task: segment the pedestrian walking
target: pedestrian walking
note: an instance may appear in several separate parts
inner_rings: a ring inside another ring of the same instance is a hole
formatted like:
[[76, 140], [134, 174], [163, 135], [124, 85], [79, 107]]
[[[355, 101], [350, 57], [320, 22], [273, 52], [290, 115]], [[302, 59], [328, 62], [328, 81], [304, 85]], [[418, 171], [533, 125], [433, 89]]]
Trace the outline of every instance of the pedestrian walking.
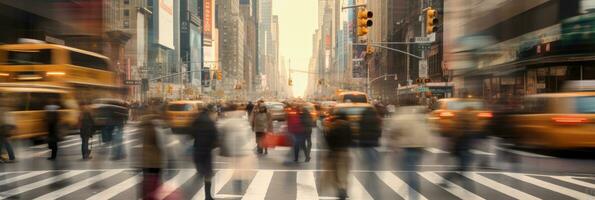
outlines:
[[314, 125], [314, 121], [313, 121], [309, 110], [304, 107], [301, 108], [300, 116], [302, 124], [304, 128], [304, 149], [303, 147], [306, 159], [305, 157], [305, 162], [309, 162], [311, 159], [312, 140], [311, 138], [312, 132], [312, 128]]
[[10, 135], [10, 132], [15, 129], [15, 124], [13, 120], [11, 115], [7, 113], [9, 109], [2, 105], [6, 105], [6, 102], [2, 101], [1, 100], [2, 104], [0, 108], [0, 155], [2, 155], [2, 150], [6, 149], [8, 155], [8, 159], [6, 159], [2, 157], [0, 158], [0, 162], [14, 162], [15, 160], [15, 156], [13, 148], [8, 139]]
[[292, 136], [293, 140], [294, 162], [298, 162], [299, 154], [300, 150], [303, 150], [305, 153], [305, 127], [303, 123], [303, 119], [301, 110], [298, 105], [295, 103], [290, 105], [290, 108], [288, 109], [286, 114], [287, 118], [287, 129], [290, 135]]
[[216, 147], [218, 139], [218, 134], [216, 126], [211, 114], [212, 112], [216, 112], [214, 105], [210, 105], [201, 111], [195, 120], [193, 121], [191, 133], [194, 138], [194, 152], [193, 156], [195, 165], [197, 172], [204, 178], [205, 198], [207, 200], [211, 200], [213, 199], [211, 191], [213, 172], [213, 159], [212, 150]]
[[255, 108], [255, 105], [251, 102], [253, 101], [249, 101], [247, 105], [246, 104], [246, 109], [248, 116], [252, 116], [251, 115]]
[[391, 119], [387, 126], [388, 132], [392, 140], [393, 148], [398, 149], [402, 149], [401, 165], [401, 169], [406, 172], [406, 183], [410, 186], [409, 193], [409, 199], [418, 199], [418, 192], [421, 190], [420, 185], [419, 178], [415, 172], [418, 171], [420, 162], [422, 160], [424, 149], [430, 145], [432, 134], [430, 126], [427, 122], [426, 117], [427, 108], [424, 106], [412, 106], [399, 109], [398, 113]]
[[81, 147], [82, 159], [85, 160], [92, 158], [90, 156], [91, 151], [89, 147], [89, 138], [91, 138], [95, 132], [95, 127], [94, 122], [92, 116], [90, 105], [86, 104], [85, 102], [82, 106], [81, 122], [80, 131], [81, 143]]
[[46, 126], [48, 135], [47, 136], [47, 140], [48, 146], [51, 151], [51, 154], [48, 160], [55, 160], [57, 156], [58, 150], [58, 142], [60, 135], [59, 130], [60, 132], [60, 119], [58, 111], [59, 111], [60, 107], [57, 102], [59, 101], [53, 98], [48, 100], [48, 104], [44, 108], [46, 115]]
[[245, 111], [240, 109], [236, 104], [229, 104], [224, 108], [223, 117], [217, 122], [217, 129], [219, 133], [220, 153], [221, 156], [230, 158], [233, 167], [239, 172], [234, 174], [233, 183], [234, 190], [237, 192], [241, 192], [243, 187], [243, 183], [246, 182], [249, 177], [246, 171], [251, 168], [254, 164], [253, 150], [255, 146], [255, 143], [249, 121], [245, 117]]
[[161, 184], [161, 173], [162, 163], [163, 147], [161, 146], [162, 142], [160, 141], [159, 132], [160, 124], [162, 124], [157, 105], [153, 104], [147, 108], [147, 114], [141, 118], [141, 122], [139, 126], [143, 135], [142, 140], [143, 144], [142, 149], [142, 160], [141, 165], [143, 176], [142, 188], [140, 196], [144, 199], [154, 200], [156, 193]]
[[268, 154], [268, 148], [262, 146], [262, 140], [267, 132], [272, 132], [272, 117], [270, 113], [264, 104], [264, 102], [258, 102], [254, 109], [255, 109], [250, 117], [252, 128], [254, 132], [257, 145], [257, 154]]
[[[473, 146], [475, 140], [479, 131], [477, 125], [476, 119], [472, 107], [468, 107], [464, 109], [463, 108], [462, 112], [458, 113], [457, 122], [459, 132], [457, 135], [451, 136], [450, 141], [452, 154], [457, 161], [457, 166], [455, 171], [461, 174], [466, 173], [469, 169], [470, 164], [472, 163], [473, 157], [471, 151], [470, 151]], [[466, 179], [461, 179], [466, 188], [473, 190], [473, 184]], [[450, 181], [456, 177], [458, 177], [455, 172], [453, 172], [446, 175], [444, 180]], [[446, 187], [450, 186], [445, 182], [441, 184]]]
[[330, 181], [337, 191], [339, 199], [347, 199], [347, 190], [348, 182], [347, 180], [351, 163], [349, 148], [352, 144], [352, 132], [349, 121], [348, 122], [346, 113], [340, 112], [335, 117], [334, 121], [332, 122], [331, 129], [325, 134], [325, 139], [329, 148], [326, 161], [328, 162], [327, 167], [328, 173], [326, 178]]
[[359, 136], [357, 139], [359, 147], [375, 147], [379, 146], [379, 140], [381, 136], [382, 130], [381, 123], [382, 119], [380, 114], [371, 107], [367, 107], [362, 113], [361, 121], [360, 119], [359, 124]]

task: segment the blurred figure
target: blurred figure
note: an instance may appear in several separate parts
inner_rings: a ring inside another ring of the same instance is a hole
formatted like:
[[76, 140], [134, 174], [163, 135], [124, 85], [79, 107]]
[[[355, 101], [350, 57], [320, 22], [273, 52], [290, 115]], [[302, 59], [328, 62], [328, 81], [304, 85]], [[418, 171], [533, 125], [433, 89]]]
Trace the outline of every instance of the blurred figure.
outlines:
[[92, 158], [90, 156], [91, 151], [89, 147], [89, 138], [92, 137], [95, 132], [95, 127], [91, 112], [91, 108], [89, 104], [85, 102], [82, 106], [81, 121], [80, 131], [81, 143], [81, 147], [82, 159], [85, 160]]
[[153, 102], [147, 109], [147, 114], [141, 118], [140, 128], [143, 135], [142, 158], [142, 167], [141, 165], [143, 176], [142, 191], [141, 195], [143, 199], [155, 199], [155, 193], [161, 184], [161, 180], [162, 156], [162, 148], [159, 133], [159, 128], [163, 122], [159, 114], [158, 105]]
[[[511, 152], [513, 145], [518, 139], [518, 135], [514, 133], [514, 129], [513, 129], [515, 122], [511, 120], [511, 116], [517, 113], [518, 107], [513, 105], [512, 100], [504, 98], [500, 98], [494, 105], [494, 113], [493, 118], [488, 126], [488, 130], [490, 131], [490, 134], [498, 139], [497, 145], [504, 150], [502, 151], [497, 151], [497, 161], [494, 161], [494, 163], [502, 164], [507, 163], [510, 165], [511, 170], [517, 172], [519, 171], [517, 163], [520, 161], [519, 155]], [[496, 166], [496, 168], [501, 168], [501, 166]], [[498, 162], [502, 160], [503, 162]]]
[[246, 109], [248, 116], [252, 116], [251, 115], [255, 107], [255, 105], [251, 102], [253, 101], [249, 101], [247, 105], [246, 104]]
[[360, 147], [375, 147], [379, 146], [379, 140], [381, 136], [382, 132], [381, 124], [382, 118], [382, 114], [378, 113], [371, 107], [366, 107], [362, 114], [362, 118], [359, 122], [359, 130], [360, 134], [358, 139]]
[[[471, 163], [473, 159], [473, 155], [470, 150], [472, 147], [479, 131], [477, 128], [477, 119], [476, 119], [473, 107], [466, 107], [458, 115], [457, 119], [459, 123], [458, 131], [457, 135], [454, 135], [450, 137], [451, 152], [457, 161], [457, 167], [455, 170], [456, 172], [451, 172], [445, 176], [445, 180], [449, 181], [458, 176], [457, 173], [462, 174], [467, 172]], [[473, 192], [473, 184], [463, 177], [461, 180], [464, 181], [465, 188], [471, 188]], [[446, 182], [441, 185], [447, 187], [449, 186]]]
[[427, 122], [426, 114], [427, 108], [424, 106], [401, 107], [398, 112], [391, 120], [387, 127], [389, 134], [393, 141], [389, 142], [393, 145], [393, 148], [401, 148], [403, 151], [401, 162], [402, 170], [407, 172], [406, 182], [410, 186], [409, 197], [412, 199], [418, 199], [417, 195], [420, 190], [419, 178], [416, 174], [419, 168], [419, 164], [422, 159], [424, 148], [429, 147], [432, 135], [430, 126]]
[[58, 104], [58, 100], [52, 98], [48, 100], [48, 105], [45, 106], [44, 109], [46, 113], [46, 124], [48, 136], [47, 137], [47, 141], [49, 149], [51, 149], [51, 154], [48, 160], [55, 160], [57, 156], [58, 147], [58, 143], [60, 132], [59, 134], [60, 129], [59, 125], [60, 121], [59, 116], [59, 112], [60, 107]]
[[346, 113], [341, 112], [336, 115], [329, 132], [325, 135], [325, 139], [329, 148], [327, 160], [328, 164], [328, 169], [330, 174], [329, 181], [334, 185], [337, 190], [339, 199], [346, 199], [347, 197], [348, 175], [350, 167], [351, 161], [349, 152], [349, 148], [352, 143], [352, 131]]
[[209, 105], [200, 112], [192, 124], [191, 134], [194, 138], [194, 153], [193, 155], [195, 166], [199, 174], [204, 178], [205, 196], [205, 200], [211, 200], [213, 199], [211, 191], [213, 172], [213, 158], [212, 151], [216, 146], [218, 134], [215, 123], [211, 117], [211, 113], [216, 111], [215, 105]]
[[304, 107], [302, 107], [300, 115], [303, 127], [304, 127], [304, 144], [305, 162], [309, 162], [311, 159], [311, 155], [310, 157], [312, 145], [312, 128], [315, 124], [310, 114], [310, 111]]
[[[15, 155], [12, 147], [8, 140], [9, 135], [10, 137], [10, 132], [15, 129], [14, 119], [13, 121], [12, 116], [7, 113], [10, 110], [5, 106], [6, 102], [2, 100], [0, 100], [0, 132], [0, 162], [14, 162], [15, 160]], [[8, 159], [7, 160], [1, 156], [4, 149], [6, 149], [8, 155]]]
[[393, 103], [389, 103], [391, 104], [388, 104], [386, 108], [387, 108], [388, 116], [390, 117], [394, 115], [396, 111], [396, 108], [394, 104]]
[[268, 154], [268, 149], [262, 146], [262, 140], [266, 132], [272, 132], [272, 117], [268, 110], [263, 101], [259, 101], [255, 108], [250, 117], [252, 128], [255, 134], [256, 141], [257, 145], [257, 154]]
[[294, 162], [298, 162], [299, 154], [301, 148], [306, 156], [306, 160], [309, 161], [308, 155], [306, 155], [305, 146], [306, 133], [305, 126], [303, 123], [303, 114], [299, 106], [294, 103], [287, 110], [287, 129], [289, 133], [293, 138], [293, 140]]
[[230, 157], [233, 165], [235, 169], [239, 169], [233, 182], [234, 189], [238, 192], [242, 191], [243, 182], [249, 178], [246, 173], [246, 169], [252, 165], [252, 157], [251, 157], [255, 142], [253, 141], [252, 130], [248, 120], [244, 117], [246, 113], [233, 104], [230, 104], [225, 107], [222, 119], [218, 120], [217, 129], [221, 137], [219, 141], [220, 145], [220, 155], [224, 157]]

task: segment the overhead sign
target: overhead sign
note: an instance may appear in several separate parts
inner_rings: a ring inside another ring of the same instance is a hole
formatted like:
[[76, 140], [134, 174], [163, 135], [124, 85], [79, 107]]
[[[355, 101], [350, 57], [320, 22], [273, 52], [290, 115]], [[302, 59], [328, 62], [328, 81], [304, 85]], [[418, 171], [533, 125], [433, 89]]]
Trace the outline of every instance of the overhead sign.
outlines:
[[126, 85], [139, 85], [141, 84], [141, 80], [125, 80], [124, 83]]
[[429, 43], [433, 42], [430, 37], [415, 37], [415, 43]]
[[157, 37], [157, 43], [167, 48], [174, 49], [174, 40], [173, 38], [174, 34], [173, 11], [174, 6], [173, 4], [173, 0], [154, 0], [158, 1], [157, 5], [157, 28], [158, 32]]
[[213, 44], [209, 41], [211, 41], [212, 37], [212, 23], [213, 19], [212, 12], [212, 0], [203, 0], [203, 37], [205, 41], [204, 45], [206, 46], [210, 46]]

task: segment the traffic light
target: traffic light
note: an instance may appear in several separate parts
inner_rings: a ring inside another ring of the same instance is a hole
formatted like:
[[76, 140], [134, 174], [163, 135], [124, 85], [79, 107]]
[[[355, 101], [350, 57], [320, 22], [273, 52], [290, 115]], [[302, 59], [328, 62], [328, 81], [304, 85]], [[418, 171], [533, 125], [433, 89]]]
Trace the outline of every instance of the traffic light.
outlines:
[[373, 48], [369, 45], [366, 47], [366, 54], [369, 55], [373, 54], [374, 52]]
[[360, 9], [357, 14], [357, 34], [358, 36], [362, 36], [366, 35], [369, 31], [368, 32], [368, 27], [370, 27], [373, 25], [373, 21], [371, 19], [373, 16], [373, 12], [369, 11], [365, 9]]
[[437, 32], [438, 28], [438, 26], [437, 28], [439, 22], [438, 17], [438, 11], [434, 9], [431, 7], [429, 7], [426, 12], [426, 33], [429, 34], [436, 32]]
[[289, 79], [288, 81], [288, 85], [291, 86], [293, 85], [292, 79]]
[[217, 80], [222, 80], [222, 71], [221, 70], [217, 70], [217, 75], [216, 73], [217, 77]]

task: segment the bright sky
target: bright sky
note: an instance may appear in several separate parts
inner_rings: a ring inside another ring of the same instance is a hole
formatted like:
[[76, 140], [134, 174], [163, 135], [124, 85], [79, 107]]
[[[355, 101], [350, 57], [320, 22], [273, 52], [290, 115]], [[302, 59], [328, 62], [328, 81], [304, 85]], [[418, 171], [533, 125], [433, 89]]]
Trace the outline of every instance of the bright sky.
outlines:
[[[309, 60], [312, 54], [312, 37], [317, 25], [317, 0], [273, 0], [273, 14], [279, 16], [280, 48], [280, 57], [283, 56], [287, 59], [291, 59], [291, 68], [301, 70], [307, 71], [308, 69]], [[293, 80], [293, 92], [294, 96], [303, 96], [307, 86], [308, 78], [307, 73], [293, 72], [291, 76]]]

